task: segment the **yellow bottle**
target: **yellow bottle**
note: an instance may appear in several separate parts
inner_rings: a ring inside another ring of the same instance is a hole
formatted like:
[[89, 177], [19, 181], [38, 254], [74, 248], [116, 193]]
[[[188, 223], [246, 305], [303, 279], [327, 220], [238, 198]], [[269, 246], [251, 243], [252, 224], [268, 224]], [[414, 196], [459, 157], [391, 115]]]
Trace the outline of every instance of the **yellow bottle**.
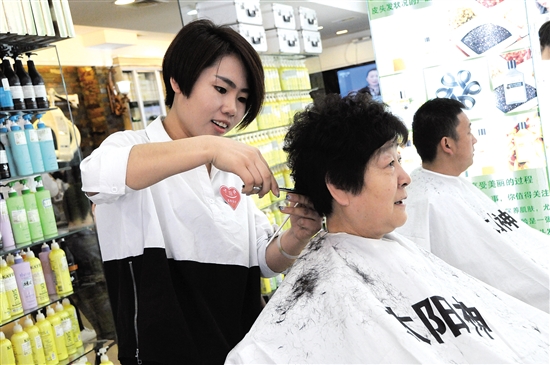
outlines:
[[17, 286], [14, 271], [9, 267], [4, 259], [0, 259], [0, 276], [4, 283], [4, 287], [10, 308], [11, 316], [23, 314], [23, 309], [21, 300]]
[[106, 354], [107, 348], [105, 347], [103, 348], [102, 348], [98, 351], [98, 355], [102, 356], [101, 357], [101, 360], [100, 365], [113, 365], [113, 363], [111, 362]]
[[47, 319], [51, 324], [53, 328], [53, 331], [58, 360], [65, 360], [68, 356], [67, 346], [66, 345], [62, 322], [60, 317], [51, 306], [47, 306]]
[[13, 365], [15, 364], [15, 358], [11, 341], [5, 337], [4, 333], [0, 331], [0, 364]]
[[49, 302], [49, 297], [45, 280], [44, 272], [43, 271], [41, 261], [35, 256], [34, 252], [29, 249], [25, 257], [25, 261], [29, 262], [31, 269], [34, 286], [35, 291], [38, 304], [41, 305]]
[[7, 320], [11, 318], [11, 308], [8, 299], [4, 284], [4, 279], [3, 281], [2, 276], [0, 273], [0, 323], [2, 323]]
[[11, 340], [16, 361], [17, 365], [33, 365], [33, 356], [31, 342], [28, 333], [24, 332], [21, 326], [18, 321], [16, 321], [13, 330], [14, 334], [12, 335]]
[[44, 350], [45, 358], [47, 365], [55, 365], [59, 363], [57, 354], [57, 350], [55, 340], [55, 333], [53, 327], [49, 321], [45, 318], [40, 309], [36, 317], [36, 325], [39, 329], [39, 334], [40, 334]]
[[65, 338], [65, 342], [67, 349], [68, 354], [71, 355], [75, 353], [76, 349], [74, 336], [72, 328], [72, 324], [71, 315], [66, 311], [61, 303], [57, 301], [57, 303], [54, 307], [56, 312], [59, 316], [61, 320], [62, 325]]
[[23, 324], [25, 332], [29, 335], [32, 351], [33, 356], [34, 364], [45, 364], [46, 362], [43, 345], [41, 340], [39, 328], [33, 324], [32, 320], [28, 314]]
[[59, 248], [59, 244], [57, 242], [53, 241], [51, 245], [51, 251], [49, 255], [49, 258], [55, 281], [57, 294], [61, 296], [67, 294], [72, 293], [73, 289], [67, 261], [65, 253], [62, 249]]
[[70, 303], [69, 299], [66, 298], [62, 300], [62, 304], [66, 311], [70, 314], [71, 318], [72, 326], [72, 331], [74, 336], [75, 342], [75, 347], [79, 347], [83, 346], [83, 343], [81, 337], [81, 333], [77, 315], [76, 308]]

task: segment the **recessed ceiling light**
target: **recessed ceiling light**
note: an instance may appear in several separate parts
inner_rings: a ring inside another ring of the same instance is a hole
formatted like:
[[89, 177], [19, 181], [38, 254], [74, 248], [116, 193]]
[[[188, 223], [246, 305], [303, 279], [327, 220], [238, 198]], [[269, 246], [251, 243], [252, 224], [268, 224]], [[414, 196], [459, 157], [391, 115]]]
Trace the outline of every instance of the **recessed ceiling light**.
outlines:
[[321, 30], [325, 28], [321, 25], [322, 26], [318, 26], [318, 30]]
[[340, 30], [335, 33], [338, 35], [340, 35], [348, 33], [348, 30], [346, 29], [342, 30]]
[[187, 15], [191, 16], [199, 14], [197, 13], [199, 12], [195, 9], [193, 9], [189, 11], [188, 10]]
[[115, 5], [124, 5], [129, 4], [135, 2], [135, 0], [116, 0], [115, 3]]

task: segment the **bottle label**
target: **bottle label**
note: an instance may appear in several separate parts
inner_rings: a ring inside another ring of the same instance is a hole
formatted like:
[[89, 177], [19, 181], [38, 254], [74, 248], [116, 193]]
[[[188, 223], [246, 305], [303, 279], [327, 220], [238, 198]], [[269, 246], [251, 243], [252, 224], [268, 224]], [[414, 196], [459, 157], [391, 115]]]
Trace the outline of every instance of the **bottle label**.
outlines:
[[24, 85], [26, 86], [22, 86], [22, 91], [25, 99], [35, 99], [34, 88], [34, 86], [32, 85]]
[[36, 223], [40, 223], [40, 219], [38, 210], [36, 209], [32, 209], [34, 210], [28, 210], [27, 213], [28, 222], [29, 224]]
[[26, 137], [24, 131], [15, 131], [14, 133], [13, 131], [14, 140], [16, 145], [26, 145], [27, 143]]
[[59, 325], [55, 325], [54, 328], [55, 335], [56, 337], [60, 337], [64, 336], [64, 332], [63, 327], [60, 323]]
[[70, 319], [68, 318], [67, 318], [62, 321], [62, 323], [63, 329], [65, 333], [69, 333], [72, 329], [72, 324]]
[[9, 80], [7, 78], [3, 78], [1, 79], [2, 83], [2, 86], [5, 92], [6, 91], [10, 91], [10, 89]]
[[14, 210], [11, 212], [12, 222], [15, 224], [27, 223], [27, 215], [25, 209], [22, 209], [18, 210]]
[[32, 275], [35, 286], [45, 283], [45, 278], [41, 269], [41, 265], [33, 265], [35, 266], [31, 267]]
[[36, 336], [35, 335], [34, 343], [35, 341], [35, 346], [38, 350], [39, 349], [43, 348], [42, 341], [40, 335]]
[[48, 208], [52, 206], [51, 198], [47, 198], [42, 200], [42, 205], [44, 208]]
[[5, 150], [0, 150], [0, 164], [4, 164], [8, 163], [7, 154]]
[[12, 98], [15, 99], [24, 99], [24, 97], [23, 90], [21, 86], [16, 86], [12, 85], [10, 88], [12, 94]]
[[21, 345], [23, 356], [28, 356], [32, 354], [32, 348], [31, 344], [30, 339], [27, 338]]
[[12, 273], [9, 274], [4, 276], [3, 277], [4, 284], [5, 288], [5, 291], [8, 292], [15, 290], [17, 290], [17, 284], [15, 279], [15, 275]]
[[6, 133], [2, 133], [1, 135], [0, 133], [0, 141], [4, 146], [7, 149], [9, 146], [9, 140]]
[[47, 93], [46, 88], [44, 84], [40, 84], [42, 85], [34, 85], [34, 90], [36, 98], [42, 98], [46, 99], [47, 97]]
[[53, 141], [53, 138], [52, 133], [50, 128], [41, 128], [37, 130], [38, 138], [40, 142], [47, 141]]
[[35, 143], [39, 142], [39, 138], [37, 132], [37, 130], [33, 129], [27, 129], [28, 133], [29, 139], [31, 143]]

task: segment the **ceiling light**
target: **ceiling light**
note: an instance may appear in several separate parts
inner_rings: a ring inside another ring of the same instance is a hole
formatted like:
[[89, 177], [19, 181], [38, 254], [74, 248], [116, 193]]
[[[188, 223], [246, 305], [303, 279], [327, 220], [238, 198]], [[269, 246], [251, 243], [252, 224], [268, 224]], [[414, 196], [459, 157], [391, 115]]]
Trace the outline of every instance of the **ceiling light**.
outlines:
[[321, 30], [325, 28], [321, 25], [322, 26], [318, 26], [318, 30]]
[[187, 15], [192, 16], [199, 14], [197, 13], [199, 12], [195, 9], [193, 9], [189, 11], [188, 10]]
[[342, 30], [340, 30], [335, 33], [338, 35], [340, 35], [348, 33], [348, 30], [346, 29]]
[[115, 5], [125, 5], [135, 2], [135, 0], [116, 0], [115, 3]]

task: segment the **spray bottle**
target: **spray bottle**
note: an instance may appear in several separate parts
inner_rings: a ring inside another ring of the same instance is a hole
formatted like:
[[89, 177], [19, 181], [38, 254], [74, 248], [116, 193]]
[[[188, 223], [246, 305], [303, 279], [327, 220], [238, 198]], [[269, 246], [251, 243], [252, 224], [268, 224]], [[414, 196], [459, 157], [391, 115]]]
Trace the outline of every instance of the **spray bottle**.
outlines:
[[22, 196], [18, 195], [17, 191], [13, 187], [16, 182], [12, 181], [8, 183], [10, 188], [6, 202], [11, 224], [15, 242], [17, 247], [20, 247], [31, 243], [31, 239], [24, 202]]
[[14, 271], [9, 267], [4, 259], [0, 259], [0, 276], [4, 282], [4, 286], [10, 308], [12, 317], [18, 315], [23, 314], [23, 309], [15, 277]]
[[53, 138], [53, 134], [51, 128], [46, 126], [41, 120], [42, 114], [37, 114], [36, 117], [38, 121], [37, 126], [37, 130], [40, 147], [41, 152], [45, 170], [48, 171], [54, 171], [58, 169], [58, 165], [54, 142]]
[[15, 248], [15, 242], [12, 230], [8, 211], [6, 202], [2, 194], [0, 192], [0, 233], [2, 238], [3, 248], [4, 252]]
[[98, 352], [98, 357], [99, 355], [101, 360], [100, 365], [113, 365], [113, 363], [111, 362], [106, 354], [107, 350], [107, 347], [102, 347]]
[[75, 345], [76, 349], [84, 345], [82, 341], [80, 328], [78, 320], [76, 308], [71, 304], [68, 298], [65, 298], [61, 301], [64, 308], [69, 314], [71, 318], [72, 328], [73, 336], [74, 334]]
[[14, 159], [16, 167], [17, 175], [21, 176], [30, 175], [33, 173], [33, 169], [29, 150], [25, 133], [18, 124], [13, 122], [12, 118], [13, 117], [9, 117], [12, 122], [10, 126], [10, 131], [7, 133], [12, 155]]
[[55, 365], [59, 363], [57, 354], [57, 350], [55, 340], [55, 333], [53, 327], [49, 321], [45, 317], [39, 309], [36, 318], [36, 326], [38, 327], [44, 350], [47, 365]]
[[49, 258], [49, 255], [51, 252], [50, 248], [46, 242], [41, 247], [41, 251], [39, 254], [39, 258], [41, 262], [44, 275], [46, 283], [47, 289], [49, 295], [55, 295], [57, 294], [55, 282], [55, 276], [52, 270]]
[[62, 360], [67, 359], [68, 355], [65, 337], [62, 323], [60, 317], [51, 306], [47, 306], [47, 319], [51, 324], [53, 328], [54, 332], [54, 336], [55, 344], [57, 350], [58, 360]]
[[24, 121], [25, 119], [24, 130], [27, 141], [28, 148], [31, 159], [31, 163], [34, 173], [40, 173], [45, 171], [44, 166], [37, 130], [34, 127], [30, 120], [32, 118], [32, 114], [25, 114], [23, 117]]
[[33, 358], [31, 342], [28, 333], [24, 332], [17, 319], [13, 328], [13, 334], [11, 340], [13, 347], [15, 358], [17, 364], [33, 364]]
[[56, 287], [57, 294], [61, 296], [71, 293], [73, 290], [70, 274], [66, 257], [65, 252], [59, 248], [59, 244], [54, 240], [51, 245], [51, 251], [49, 255], [50, 264], [54, 275]]
[[24, 204], [27, 215], [27, 220], [32, 243], [35, 243], [44, 240], [44, 237], [40, 220], [39, 212], [37, 206], [35, 195], [30, 190], [26, 183], [28, 182], [24, 179], [19, 181], [23, 186], [22, 191], [21, 191]]
[[60, 302], [57, 302], [54, 306], [55, 311], [59, 315], [63, 329], [64, 334], [65, 338], [65, 342], [67, 349], [68, 354], [71, 355], [76, 352], [75, 340], [74, 335], [72, 328], [72, 324], [71, 315], [68, 313]]
[[15, 357], [12, 344], [10, 340], [6, 338], [4, 332], [0, 331], [0, 364], [15, 364]]
[[32, 278], [32, 274], [29, 263], [24, 261], [22, 257], [18, 254], [16, 254], [15, 259], [15, 263], [10, 267], [14, 272], [17, 285], [21, 299], [22, 305], [24, 310], [29, 310], [34, 308], [38, 306]]
[[32, 351], [34, 362], [34, 364], [45, 364], [46, 362], [43, 345], [41, 340], [39, 328], [33, 324], [32, 320], [28, 314], [23, 323], [24, 331], [29, 335]]
[[36, 190], [35, 197], [43, 233], [45, 239], [49, 239], [58, 236], [58, 230], [50, 194], [49, 190], [44, 188], [41, 176], [35, 176], [36, 186]]
[[30, 265], [37, 301], [38, 304], [41, 305], [49, 302], [49, 297], [44, 274], [42, 267], [41, 261], [37, 258], [32, 250], [28, 249], [27, 254], [25, 259]]

